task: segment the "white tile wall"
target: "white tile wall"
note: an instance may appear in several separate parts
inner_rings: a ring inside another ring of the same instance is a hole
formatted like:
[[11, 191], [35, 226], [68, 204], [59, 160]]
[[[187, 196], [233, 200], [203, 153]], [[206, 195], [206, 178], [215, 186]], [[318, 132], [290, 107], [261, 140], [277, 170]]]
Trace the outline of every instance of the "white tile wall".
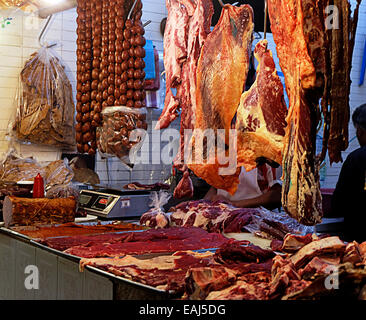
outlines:
[[[23, 64], [31, 53], [39, 48], [37, 40], [40, 29], [45, 21], [35, 18], [18, 14], [10, 24], [4, 28], [0, 28], [0, 104], [2, 111], [0, 115], [0, 157], [8, 150], [9, 144], [5, 137], [9, 122], [12, 118], [15, 111], [13, 99], [17, 83], [17, 78]], [[72, 9], [55, 15], [53, 22], [45, 37], [48, 42], [57, 41], [58, 45], [55, 49], [66, 66], [66, 71], [73, 86], [75, 89], [76, 69], [76, 31], [76, 10]], [[118, 159], [101, 159], [98, 155], [97, 169], [103, 183], [120, 184], [136, 179], [144, 183], [148, 183], [165, 178], [170, 170], [170, 166], [149, 165], [151, 166], [138, 165], [131, 171], [122, 166]], [[351, 106], [352, 110], [365, 101], [366, 95], [365, 85], [359, 87], [358, 85], [366, 35], [366, 5], [364, 1], [361, 6], [359, 24], [356, 40], [352, 73]], [[165, 0], [143, 0], [143, 21], [152, 20], [151, 24], [146, 27], [146, 38], [153, 41], [157, 49], [161, 52], [163, 51], [163, 41], [160, 31], [160, 21], [168, 15], [165, 6]], [[60, 152], [53, 148], [15, 144], [16, 148], [25, 155], [31, 154], [40, 160], [54, 160], [60, 156]], [[322, 187], [334, 187], [338, 177], [341, 164], [334, 164], [326, 167], [325, 178]], [[352, 151], [358, 147], [357, 141], [353, 140], [355, 133], [352, 124], [350, 124], [350, 147], [344, 154], [344, 159]], [[162, 149], [152, 145], [151, 149], [154, 157], [159, 157]], [[150, 121], [158, 117], [160, 111], [156, 110], [150, 116]], [[270, 34], [268, 35], [271, 50], [275, 48]], [[8, 12], [0, 11], [0, 16], [7, 16]], [[172, 126], [179, 127], [179, 119]], [[357, 0], [352, 0], [353, 6]], [[106, 165], [108, 161], [109, 172]], [[273, 50], [276, 61], [275, 49]]]

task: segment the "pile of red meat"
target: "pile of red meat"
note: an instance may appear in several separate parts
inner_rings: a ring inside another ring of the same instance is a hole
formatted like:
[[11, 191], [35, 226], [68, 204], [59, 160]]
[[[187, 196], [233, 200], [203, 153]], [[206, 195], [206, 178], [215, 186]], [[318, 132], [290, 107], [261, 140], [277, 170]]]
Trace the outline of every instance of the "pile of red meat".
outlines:
[[366, 244], [351, 243], [347, 245], [337, 237], [328, 237], [320, 239], [314, 235], [300, 236], [294, 236], [288, 235], [282, 244], [277, 243], [277, 249], [288, 252], [281, 254], [250, 244], [244, 246], [236, 241], [228, 241], [222, 244], [215, 252], [207, 251], [203, 252], [185, 251], [178, 251], [171, 255], [156, 256], [149, 259], [130, 256], [109, 258], [82, 259], [80, 263], [81, 271], [87, 265], [96, 267], [122, 277], [158, 288], [172, 292], [184, 299], [231, 300], [237, 299], [254, 300], [268, 300], [286, 298], [309, 287], [315, 279], [331, 273], [343, 263], [350, 262], [355, 266], [359, 265], [363, 267], [366, 256]]
[[238, 208], [221, 201], [212, 202], [207, 200], [185, 201], [172, 208], [168, 214], [164, 214], [161, 210], [157, 211], [151, 210], [142, 216], [140, 220], [140, 224], [154, 228], [163, 228], [171, 226], [199, 227], [209, 232], [230, 233], [251, 232], [263, 238], [276, 239], [282, 240], [287, 233], [300, 234], [313, 233], [315, 228], [303, 226], [294, 219], [283, 213], [274, 213], [264, 208]]
[[[306, 292], [317, 280], [328, 275], [345, 265], [351, 266], [353, 275], [357, 275], [358, 283], [366, 283], [366, 272], [356, 271], [364, 269], [366, 261], [366, 242], [361, 244], [354, 242], [348, 244], [333, 236], [325, 236], [321, 238], [312, 233], [304, 236], [288, 234], [282, 240], [272, 239], [271, 249], [263, 249], [248, 242], [229, 239], [218, 233], [210, 233], [198, 227], [171, 227], [164, 229], [152, 229], [148, 230], [48, 238], [38, 241], [51, 248], [80, 257], [80, 271], [86, 266], [93, 266], [121, 277], [167, 291], [182, 299], [246, 299], [265, 300], [296, 297], [300, 292]], [[326, 294], [331, 291], [324, 289]], [[356, 286], [353, 281], [350, 286]], [[324, 280], [320, 285], [324, 287]]]
[[189, 228], [177, 227], [166, 229], [152, 229], [140, 232], [132, 232], [114, 233], [85, 236], [72, 236], [68, 237], [50, 238], [39, 241], [49, 247], [75, 256], [88, 258], [122, 256], [123, 255], [134, 255], [156, 253], [174, 252], [181, 250], [196, 250], [201, 249], [216, 248], [230, 240], [220, 234], [214, 233], [209, 233], [202, 229], [193, 227]]

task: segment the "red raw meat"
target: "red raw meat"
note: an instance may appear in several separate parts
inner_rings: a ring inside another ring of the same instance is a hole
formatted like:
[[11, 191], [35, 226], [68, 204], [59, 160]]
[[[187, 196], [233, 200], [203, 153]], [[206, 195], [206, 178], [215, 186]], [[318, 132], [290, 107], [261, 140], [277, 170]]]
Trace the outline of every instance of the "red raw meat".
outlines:
[[206, 200], [198, 200], [194, 201], [184, 202], [171, 209], [173, 212], [170, 217], [171, 225], [189, 227], [193, 226], [202, 228], [210, 232], [241, 232], [244, 226], [250, 223], [253, 214], [257, 213], [262, 209], [256, 208], [237, 208], [231, 205], [221, 202], [217, 202], [213, 203]]
[[189, 251], [182, 251], [166, 256], [160, 256], [147, 259], [146, 258], [140, 259], [137, 257], [127, 256], [120, 258], [103, 258], [81, 259], [80, 264], [80, 269], [83, 270], [85, 266], [89, 265], [106, 271], [119, 276], [164, 290], [168, 291], [172, 290], [176, 294], [183, 294], [185, 287], [185, 278], [187, 271], [191, 268], [210, 266], [215, 264], [212, 258], [213, 253], [209, 252], [201, 253], [197, 253]]
[[300, 268], [304, 265], [314, 257], [323, 254], [329, 254], [342, 255], [345, 249], [346, 244], [336, 236], [332, 236], [334, 237], [329, 237], [311, 242], [303, 247], [292, 256], [290, 258], [291, 261], [296, 268]]
[[178, 0], [166, 0], [166, 6], [168, 10], [168, 15], [164, 35], [164, 61], [166, 81], [166, 93], [165, 106], [163, 111], [156, 126], [156, 129], [163, 129], [169, 126], [170, 123], [178, 117], [179, 103], [179, 99], [174, 96], [171, 90], [173, 88], [177, 88], [181, 82], [181, 73], [182, 65], [187, 58], [188, 25], [189, 19], [189, 11], [195, 5], [189, 0], [182, 1]]
[[92, 258], [92, 257], [115, 256], [131, 254], [138, 254], [172, 252], [183, 250], [193, 250], [209, 248], [216, 248], [230, 240], [220, 234], [210, 233], [200, 228], [173, 227], [165, 229], [153, 229], [141, 232], [128, 232], [120, 234], [106, 234], [91, 236], [86, 236], [58, 238], [45, 240], [42, 243], [50, 247], [76, 256]]
[[299, 235], [287, 234], [284, 238], [282, 246], [280, 251], [287, 252], [292, 253], [290, 252], [295, 252], [299, 250], [304, 246], [317, 239], [316, 235], [308, 234], [303, 236]]
[[190, 173], [189, 172], [187, 167], [183, 174], [182, 178], [175, 189], [173, 194], [174, 198], [179, 199], [186, 198], [192, 198], [194, 194], [194, 190], [192, 181], [190, 177]]
[[180, 85], [177, 89], [177, 98], [179, 98], [181, 109], [181, 123], [180, 134], [181, 136], [180, 149], [174, 162], [174, 166], [178, 168], [184, 165], [184, 147], [185, 143], [184, 138], [185, 130], [194, 129], [195, 122], [196, 98], [196, 76], [197, 66], [203, 44], [210, 32], [211, 22], [214, 11], [213, 5], [211, 0], [197, 0], [195, 8], [188, 24], [187, 59], [182, 68], [181, 78], [182, 80]]
[[238, 242], [233, 243], [229, 242], [220, 247], [215, 253], [215, 260], [222, 263], [226, 263], [230, 265], [237, 263], [246, 262], [254, 262], [258, 263], [267, 261], [275, 256], [275, 253], [271, 250], [263, 249], [257, 246], [250, 244], [246, 246], [241, 246]]
[[322, 215], [319, 173], [315, 151], [319, 109], [319, 98], [315, 102], [310, 99], [311, 95], [316, 91], [316, 70], [308, 50], [307, 40], [304, 33], [304, 14], [300, 0], [283, 1], [279, 0], [268, 0], [268, 7], [272, 30], [280, 65], [285, 77], [286, 88], [289, 99], [289, 107], [286, 131], [284, 140], [283, 159], [282, 165], [283, 169], [283, 179], [282, 204], [284, 209], [289, 215], [305, 225], [314, 225], [321, 222]]
[[244, 166], [247, 172], [257, 167], [256, 159], [260, 158], [266, 158], [281, 164], [282, 160], [283, 141], [285, 134], [287, 111], [287, 107], [285, 103], [283, 85], [277, 73], [276, 68], [271, 51], [266, 48], [268, 44], [267, 40], [262, 40], [255, 47], [254, 54], [259, 63], [257, 70], [257, 77], [255, 82], [249, 90], [243, 93], [237, 113], [236, 127], [238, 131], [238, 166]]
[[165, 228], [169, 226], [169, 219], [165, 213], [160, 209], [158, 209], [154, 208], [143, 214], [140, 219], [140, 224], [151, 228]]
[[[237, 7], [230, 5], [225, 5], [222, 10], [221, 16], [213, 31], [208, 36], [202, 48], [197, 68], [197, 87], [195, 91], [196, 105], [192, 110], [195, 117], [194, 128], [196, 132], [208, 129], [215, 131], [219, 129], [226, 130], [223, 145], [230, 146], [229, 131], [240, 102], [240, 98], [244, 90], [249, 68], [249, 60], [254, 26], [253, 21], [253, 10], [248, 4]], [[197, 142], [197, 136], [193, 135], [192, 141], [193, 153], [202, 155], [203, 163], [193, 158], [187, 166], [199, 177], [203, 179], [210, 185], [218, 189], [224, 189], [232, 194], [236, 192], [239, 181], [240, 168], [236, 166], [225, 175], [220, 173], [220, 169], [227, 168], [228, 164], [220, 163], [219, 157], [229, 157], [229, 153], [217, 147], [213, 150], [207, 150], [208, 146]]]

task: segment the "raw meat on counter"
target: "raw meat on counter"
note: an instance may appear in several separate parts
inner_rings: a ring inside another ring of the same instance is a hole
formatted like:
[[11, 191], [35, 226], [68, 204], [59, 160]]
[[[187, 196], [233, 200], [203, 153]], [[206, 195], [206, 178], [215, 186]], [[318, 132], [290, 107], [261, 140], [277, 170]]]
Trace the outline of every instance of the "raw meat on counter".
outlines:
[[250, 232], [264, 238], [283, 240], [286, 234], [290, 233], [300, 235], [314, 232], [314, 228], [302, 225], [282, 212], [272, 212], [264, 208], [238, 208], [221, 201], [213, 202], [206, 200], [198, 200], [196, 201], [190, 201], [181, 203], [170, 209], [170, 224], [173, 226], [193, 226], [202, 228], [210, 232], [236, 233], [241, 232]]
[[48, 226], [44, 226], [36, 225], [38, 226], [16, 227], [12, 227], [11, 229], [17, 232], [25, 235], [31, 238], [36, 239], [43, 239], [61, 236], [67, 236], [86, 235], [100, 233], [117, 232], [124, 231], [139, 230], [143, 230], [147, 228], [137, 225], [137, 224], [122, 222], [119, 221], [118, 223], [114, 223], [102, 224], [98, 223], [88, 224], [78, 224], [73, 222], [57, 225]]
[[[119, 254], [108, 257], [88, 257], [80, 260], [80, 270], [83, 271], [86, 266], [92, 266], [111, 273], [115, 275], [170, 292], [174, 297], [191, 300], [232, 300], [237, 299], [252, 300], [262, 300], [312, 298], [308, 291], [320, 293], [326, 296], [345, 293], [356, 277], [359, 284], [352, 296], [357, 296], [366, 280], [366, 272], [362, 271], [366, 255], [365, 243], [359, 244], [355, 242], [346, 244], [337, 237], [325, 236], [321, 239], [315, 235], [297, 236], [292, 240], [288, 238], [284, 241], [298, 243], [298, 245], [289, 245], [291, 253], [279, 254], [271, 250], [261, 248], [250, 243], [244, 245], [238, 241], [230, 240], [223, 242], [217, 249], [201, 250], [179, 250], [171, 254], [151, 255], [149, 250], [150, 240], [144, 243], [145, 251], [139, 251], [140, 256], [134, 256], [130, 254], [123, 256]], [[336, 269], [342, 271], [344, 276], [340, 290], [330, 290], [325, 288], [325, 278]], [[200, 237], [197, 237], [198, 228], [187, 228], [192, 236], [191, 240], [201, 244]], [[176, 230], [170, 236], [174, 238], [174, 233], [182, 234], [184, 228], [172, 228]], [[154, 234], [153, 229], [139, 234]], [[109, 241], [105, 247], [109, 247], [113, 241]], [[160, 230], [159, 235], [165, 234]], [[163, 244], [159, 239], [158, 243]]]
[[191, 201], [182, 203], [171, 209], [170, 221], [172, 226], [199, 227], [210, 232], [241, 232], [242, 228], [251, 221], [251, 213], [260, 209], [239, 209], [222, 202], [213, 203], [207, 200], [198, 200], [196, 201]]
[[140, 218], [140, 224], [147, 227], [152, 228], [164, 228], [169, 227], [169, 219], [167, 215], [159, 208], [158, 209], [154, 208], [143, 214]]
[[39, 242], [54, 249], [59, 250], [72, 255], [89, 258], [127, 255], [128, 254], [139, 254], [156, 253], [173, 252], [181, 250], [194, 250], [212, 248], [216, 248], [230, 240], [220, 234], [214, 233], [209, 233], [202, 229], [198, 228], [173, 227], [166, 229], [154, 229], [138, 232], [131, 232], [85, 236], [73, 236], [61, 238], [46, 239]]
[[158, 289], [169, 291], [174, 291], [175, 294], [183, 295], [185, 284], [185, 276], [188, 269], [194, 267], [208, 266], [214, 264], [213, 253], [209, 252], [200, 253], [191, 251], [179, 251], [171, 255], [164, 255], [150, 258], [150, 259], [135, 257], [128, 255], [121, 258], [103, 258], [81, 259], [80, 264], [80, 269], [82, 270], [89, 265], [106, 271], [118, 276], [152, 286]]
[[[251, 272], [245, 271], [245, 266], [239, 265], [234, 261], [243, 261], [240, 255], [232, 254], [233, 250], [229, 243], [222, 246], [215, 254], [215, 261], [223, 263], [217, 258], [219, 250], [228, 250], [219, 256], [233, 257], [226, 261], [230, 264], [225, 266], [225, 270], [219, 270], [211, 268], [191, 268], [187, 274], [186, 279], [187, 286], [184, 298], [189, 299], [254, 299], [259, 300], [312, 298], [310, 291], [320, 292], [324, 296], [337, 294], [344, 295], [350, 285], [357, 290], [351, 294], [356, 298], [366, 280], [366, 273], [362, 271], [363, 266], [358, 255], [354, 262], [347, 264], [344, 272], [341, 265], [347, 262], [350, 252], [360, 252], [361, 245], [354, 243], [346, 245], [337, 237], [329, 237], [322, 239], [316, 239], [303, 247], [302, 252], [298, 251], [293, 255], [277, 255], [272, 259], [269, 268], [260, 270], [251, 267]], [[325, 287], [325, 278], [335, 270], [338, 270], [345, 273], [340, 290], [330, 290]], [[307, 257], [301, 265], [296, 262], [299, 256]], [[244, 257], [246, 246], [241, 249], [234, 249], [238, 254], [242, 249]], [[257, 266], [266, 264], [258, 260]], [[355, 278], [361, 285], [354, 285]], [[235, 243], [231, 245], [235, 248]], [[318, 248], [318, 250], [311, 249]]]
[[349, 286], [353, 276], [359, 280], [358, 292], [366, 280], [366, 273], [359, 268], [364, 268], [363, 260], [366, 255], [364, 248], [366, 244], [351, 243], [347, 245], [337, 237], [325, 237], [321, 240], [313, 234], [313, 238], [303, 237], [304, 243], [301, 249], [281, 256], [272, 250], [263, 249], [252, 244], [243, 245], [237, 241], [232, 240], [225, 242], [215, 249], [195, 251], [185, 250], [158, 256], [149, 254], [140, 256], [127, 255], [122, 257], [84, 258], [80, 260], [80, 268], [81, 272], [87, 266], [92, 266], [106, 271], [118, 276], [151, 286], [171, 293], [178, 298], [194, 300], [230, 300], [239, 299], [252, 300], [296, 299], [300, 297], [311, 298], [307, 290], [320, 291], [326, 295], [343, 292], [347, 286], [333, 291], [325, 288], [325, 278], [337, 268], [341, 271], [346, 265], [345, 277], [342, 281]]

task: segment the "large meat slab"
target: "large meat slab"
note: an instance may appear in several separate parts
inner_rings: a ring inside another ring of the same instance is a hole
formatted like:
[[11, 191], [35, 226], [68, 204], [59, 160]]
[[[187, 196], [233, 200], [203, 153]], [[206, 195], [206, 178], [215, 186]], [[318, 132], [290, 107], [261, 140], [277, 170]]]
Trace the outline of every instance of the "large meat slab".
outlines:
[[277, 73], [275, 63], [272, 56], [272, 52], [267, 48], [268, 43], [267, 40], [262, 40], [255, 47], [254, 54], [259, 63], [256, 80], [252, 87], [241, 96], [240, 105], [237, 112], [236, 128], [238, 131], [238, 166], [244, 166], [247, 172], [257, 167], [256, 159], [260, 158], [266, 158], [281, 164], [282, 160], [283, 141], [285, 134], [287, 107], [285, 103], [283, 85]]
[[289, 111], [286, 119], [287, 125], [285, 132], [283, 155], [283, 181], [282, 204], [286, 212], [303, 224], [312, 225], [321, 222], [322, 215], [319, 176], [319, 170], [316, 160], [315, 147], [319, 108], [309, 97], [316, 86], [316, 70], [308, 51], [307, 40], [304, 34], [304, 17], [300, 0], [283, 1], [277, 0], [269, 0], [268, 5], [272, 31], [278, 55], [281, 68], [285, 76], [286, 89], [289, 97]]
[[220, 168], [225, 168], [228, 164], [220, 163], [218, 156], [229, 157], [224, 147], [218, 147], [218, 139], [225, 139], [221, 145], [230, 147], [229, 131], [240, 102], [240, 98], [244, 90], [249, 68], [249, 59], [251, 51], [252, 37], [254, 26], [253, 10], [248, 4], [237, 7], [230, 5], [224, 5], [219, 22], [208, 36], [202, 48], [197, 69], [197, 81], [195, 117], [194, 129], [198, 135], [202, 130], [211, 129], [215, 134], [219, 129], [224, 130], [224, 137], [216, 136], [216, 151], [214, 155], [208, 146], [199, 142], [194, 135], [192, 141], [194, 153], [202, 155], [203, 161], [194, 160], [187, 165], [197, 176], [203, 179], [213, 187], [225, 190], [233, 194], [237, 191], [240, 170], [236, 170], [236, 160], [234, 169], [220, 175]]
[[179, 227], [174, 227], [166, 229], [153, 229], [145, 231], [95, 235], [89, 236], [79, 236], [59, 238], [47, 239], [40, 242], [43, 244], [60, 251], [73, 255], [81, 257], [89, 258], [138, 254], [173, 252], [180, 250], [194, 250], [212, 248], [218, 247], [229, 240], [220, 234], [214, 233], [209, 233], [202, 229], [194, 227], [189, 228]]

